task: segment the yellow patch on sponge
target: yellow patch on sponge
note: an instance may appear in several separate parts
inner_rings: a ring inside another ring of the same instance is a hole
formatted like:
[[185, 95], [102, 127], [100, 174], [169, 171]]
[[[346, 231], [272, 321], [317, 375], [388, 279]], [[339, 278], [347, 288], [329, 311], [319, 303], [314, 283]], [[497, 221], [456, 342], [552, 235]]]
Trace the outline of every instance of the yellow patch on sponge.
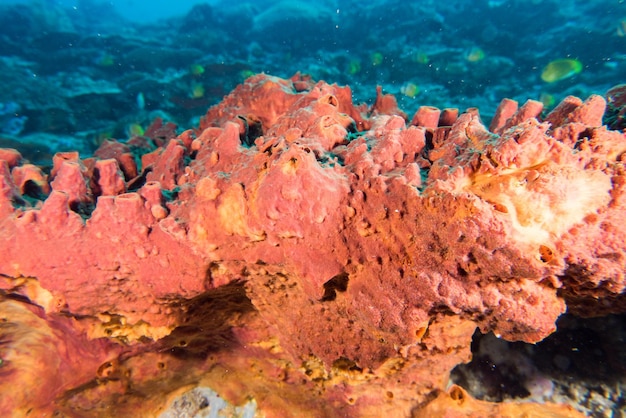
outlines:
[[155, 341], [160, 339], [170, 334], [174, 327], [162, 326], [155, 327], [143, 321], [134, 324], [130, 324], [123, 315], [111, 314], [97, 314], [97, 320], [93, 321], [87, 329], [87, 334], [90, 339], [103, 338], [107, 338], [116, 339], [126, 344], [139, 341], [147, 337]]
[[35, 304], [40, 306], [48, 313], [58, 311], [59, 307], [64, 305], [66, 300], [61, 296], [56, 296], [46, 289], [44, 289], [36, 278], [26, 277], [18, 277], [14, 279], [9, 279], [12, 287], [10, 288], [12, 292], [18, 293], [26, 297]]
[[246, 211], [246, 200], [243, 188], [240, 184], [233, 184], [223, 195], [222, 200], [218, 208], [218, 214], [221, 227], [228, 233], [234, 235], [247, 236]]
[[520, 240], [529, 244], [548, 245], [576, 224], [582, 222], [585, 217], [596, 212], [599, 208], [606, 205], [610, 199], [609, 192], [612, 186], [610, 177], [599, 171], [583, 171], [574, 167], [562, 166], [551, 163], [547, 163], [528, 169], [511, 170], [501, 175], [482, 174], [474, 176], [471, 188], [472, 192], [494, 205], [496, 211], [507, 213]]
[[253, 241], [260, 241], [265, 239], [265, 235], [264, 231], [255, 231], [248, 226], [247, 217], [247, 203], [245, 193], [242, 185], [238, 183], [234, 184], [222, 194], [222, 200], [218, 207], [218, 215], [220, 224], [224, 231], [232, 235], [237, 235], [250, 238]]

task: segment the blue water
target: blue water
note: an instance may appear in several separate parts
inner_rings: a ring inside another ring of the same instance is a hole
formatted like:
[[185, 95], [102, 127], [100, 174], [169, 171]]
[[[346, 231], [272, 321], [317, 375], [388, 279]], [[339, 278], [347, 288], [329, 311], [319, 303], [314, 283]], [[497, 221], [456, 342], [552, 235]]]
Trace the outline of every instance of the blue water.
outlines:
[[[615, 0], [576, 1], [530, 0], [370, 1], [286, 1], [110, 0], [5, 0], [0, 6], [0, 107], [19, 110], [0, 115], [0, 146], [14, 146], [26, 153], [38, 152], [42, 161], [55, 151], [74, 148], [88, 155], [105, 136], [124, 140], [136, 126], [145, 128], [156, 115], [176, 123], [181, 129], [194, 126], [205, 111], [251, 74], [262, 72], [287, 78], [298, 71], [312, 75], [314, 79], [351, 85], [355, 102], [372, 103], [377, 85], [395, 96], [409, 117], [421, 105], [459, 108], [478, 107], [487, 125], [500, 100], [506, 97], [523, 102], [529, 99], [544, 101], [547, 110], [569, 94], [585, 98], [591, 94], [604, 94], [610, 87], [626, 81], [626, 3]], [[545, 66], [559, 58], [579, 62], [583, 70], [555, 82], [546, 82], [540, 77]]]
[[[215, 4], [216, 2], [210, 2], [199, 0], [180, 0], [176, 1], [160, 0], [149, 1], [127, 0], [111, 0], [111, 1], [102, 2], [108, 5], [123, 17], [133, 22], [137, 22], [146, 23], [183, 15], [189, 12], [192, 7], [197, 4], [204, 3]], [[39, 3], [50, 6], [59, 6], [67, 9], [90, 8], [92, 2], [87, 2], [79, 0], [47, 0]], [[4, 0], [4, 4], [8, 5], [38, 3], [30, 0]]]

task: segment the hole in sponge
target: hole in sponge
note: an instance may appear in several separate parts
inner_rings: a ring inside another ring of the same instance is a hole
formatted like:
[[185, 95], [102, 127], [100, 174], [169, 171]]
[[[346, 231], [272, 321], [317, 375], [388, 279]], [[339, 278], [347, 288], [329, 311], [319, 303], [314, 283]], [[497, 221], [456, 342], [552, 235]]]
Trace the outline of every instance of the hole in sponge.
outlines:
[[450, 398], [458, 403], [459, 405], [463, 403], [465, 399], [465, 391], [460, 387], [455, 385], [450, 389], [449, 394]]
[[336, 275], [325, 283], [323, 284], [324, 290], [324, 294], [321, 300], [322, 302], [331, 301], [335, 300], [337, 295], [337, 291], [341, 292], [345, 292], [347, 289], [349, 278], [348, 274], [345, 272]]
[[337, 97], [333, 95], [327, 95], [319, 99], [320, 102], [330, 104], [330, 105], [335, 107], [339, 107], [339, 105]]
[[547, 263], [551, 261], [554, 257], [554, 253], [553, 252], [549, 247], [542, 245], [540, 245], [539, 249], [540, 259], [542, 262]]

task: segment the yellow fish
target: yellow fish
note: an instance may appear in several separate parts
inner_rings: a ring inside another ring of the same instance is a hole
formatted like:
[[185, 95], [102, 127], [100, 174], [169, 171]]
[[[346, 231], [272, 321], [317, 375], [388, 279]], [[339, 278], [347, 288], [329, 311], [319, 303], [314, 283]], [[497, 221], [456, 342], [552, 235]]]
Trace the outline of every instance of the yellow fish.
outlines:
[[411, 82], [407, 82], [401, 87], [400, 92], [406, 96], [410, 98], [414, 98], [419, 92], [419, 88], [415, 83]]
[[144, 128], [138, 123], [133, 123], [129, 125], [128, 125], [126, 129], [126, 133], [129, 138], [131, 138], [139, 136], [143, 136], [145, 132]]
[[485, 53], [481, 48], [477, 47], [472, 47], [471, 49], [467, 51], [465, 55], [465, 59], [470, 62], [478, 62], [484, 59], [485, 57]]
[[205, 93], [205, 89], [204, 86], [200, 83], [193, 82], [191, 85], [191, 89], [189, 95], [190, 98], [194, 99], [198, 99], [203, 97]]
[[549, 62], [544, 68], [541, 75], [541, 78], [544, 82], [551, 83], [569, 78], [581, 72], [583, 68], [583, 64], [579, 61], [575, 59], [560, 59]]

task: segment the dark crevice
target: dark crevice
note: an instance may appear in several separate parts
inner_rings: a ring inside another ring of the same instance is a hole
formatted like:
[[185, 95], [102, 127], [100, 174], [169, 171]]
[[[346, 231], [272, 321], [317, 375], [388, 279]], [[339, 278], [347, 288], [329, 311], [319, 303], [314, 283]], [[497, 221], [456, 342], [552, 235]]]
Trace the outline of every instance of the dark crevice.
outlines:
[[362, 372], [363, 368], [359, 367], [357, 363], [345, 357], [341, 357], [339, 358], [333, 362], [332, 367], [339, 370], [346, 371], [353, 371]]
[[578, 137], [574, 146], [574, 149], [580, 150], [582, 144], [592, 138], [594, 129], [592, 128], [587, 128], [578, 134]]
[[95, 204], [92, 202], [70, 202], [69, 206], [71, 210], [81, 216], [85, 220], [90, 218], [92, 213], [95, 209]]
[[134, 178], [129, 181], [127, 185], [127, 191], [130, 192], [134, 192], [139, 190], [146, 182], [147, 175], [152, 171], [152, 167], [151, 166], [147, 166], [141, 173], [141, 174]]
[[255, 140], [259, 137], [263, 135], [263, 131], [262, 122], [256, 117], [252, 115], [249, 115], [246, 117], [239, 115], [238, 118], [242, 121], [243, 127], [243, 131], [240, 135], [240, 140], [243, 145], [249, 148], [255, 146]]
[[243, 316], [255, 310], [244, 289], [245, 281], [238, 281], [210, 290], [189, 300], [175, 298], [166, 303], [176, 310], [178, 326], [167, 336], [154, 343], [153, 351], [166, 352], [178, 358], [197, 358], [204, 359], [211, 353], [227, 349], [236, 345], [236, 339], [232, 331], [232, 327], [239, 324]]
[[30, 198], [42, 201], [46, 199], [47, 195], [42, 189], [35, 181], [31, 180], [27, 180], [23, 186], [23, 198], [29, 197]]
[[430, 150], [434, 149], [433, 136], [433, 135], [432, 131], [426, 129], [425, 134], [425, 145], [423, 151], [426, 156]]
[[348, 286], [349, 276], [345, 271], [341, 273], [336, 275], [325, 283], [323, 284], [324, 290], [324, 294], [321, 300], [322, 302], [333, 301], [337, 298], [337, 291], [341, 292], [345, 292]]
[[470, 274], [459, 264], [457, 264], [457, 274], [461, 277], [466, 277]]

